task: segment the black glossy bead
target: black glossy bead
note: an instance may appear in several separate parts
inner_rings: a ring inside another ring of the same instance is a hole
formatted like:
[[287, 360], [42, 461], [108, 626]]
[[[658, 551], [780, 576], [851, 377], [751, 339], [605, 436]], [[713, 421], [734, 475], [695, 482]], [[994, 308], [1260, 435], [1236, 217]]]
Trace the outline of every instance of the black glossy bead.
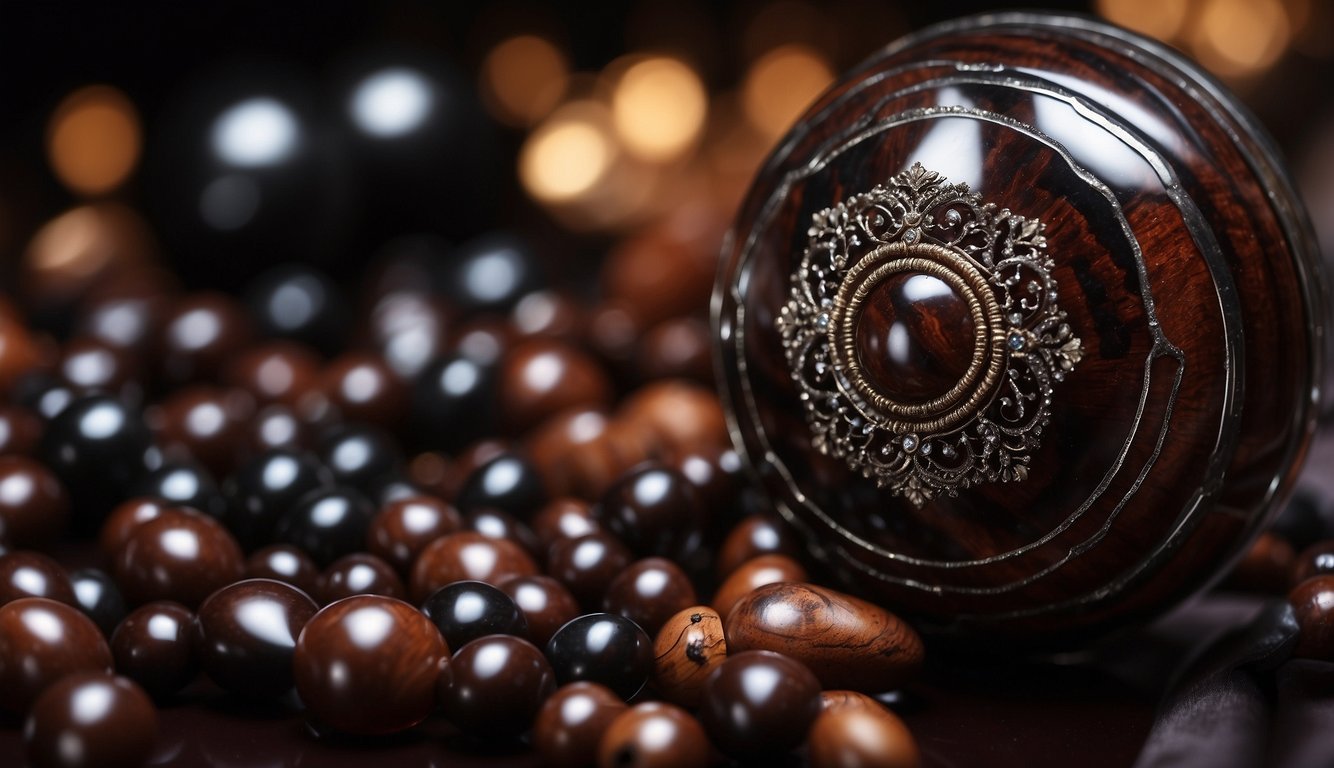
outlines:
[[368, 530], [375, 513], [374, 505], [356, 489], [342, 486], [313, 490], [279, 518], [276, 529], [276, 537], [279, 542], [291, 544], [303, 550], [322, 566], [327, 566], [342, 556], [363, 550]]
[[293, 657], [300, 632], [318, 610], [317, 603], [301, 590], [281, 582], [263, 579], [236, 582], [215, 592], [199, 607], [195, 624], [203, 671], [220, 687], [243, 696], [264, 697], [280, 695], [293, 686]]
[[640, 556], [661, 556], [680, 560], [697, 549], [702, 538], [703, 507], [691, 484], [678, 472], [656, 462], [646, 462], [626, 473], [612, 485], [593, 511], [595, 517], [630, 549]]
[[513, 235], [497, 232], [478, 237], [460, 246], [452, 256], [452, 268], [448, 271], [443, 291], [463, 312], [493, 311], [506, 312], [524, 295], [541, 287], [543, 283], [537, 258], [527, 244]]
[[161, 499], [174, 505], [194, 508], [220, 520], [227, 520], [227, 499], [207, 469], [191, 462], [170, 461], [146, 474], [134, 488], [131, 495]]
[[528, 638], [528, 624], [524, 614], [509, 595], [495, 586], [478, 581], [458, 581], [437, 590], [422, 603], [421, 610], [438, 628], [450, 648], [457, 649], [469, 641], [488, 635], [502, 634]]
[[465, 479], [455, 501], [456, 508], [466, 515], [482, 509], [497, 509], [521, 519], [531, 518], [547, 501], [547, 494], [540, 475], [535, 467], [525, 458], [513, 453], [506, 452], [492, 459], [475, 470]]
[[109, 637], [127, 613], [126, 601], [111, 577], [104, 571], [94, 568], [85, 568], [70, 572], [70, 580], [79, 609], [96, 623], [104, 634]]
[[39, 371], [30, 371], [20, 376], [15, 382], [11, 396], [12, 401], [33, 412], [48, 421], [54, 418], [77, 397], [73, 388], [50, 373]]
[[348, 330], [350, 313], [348, 304], [337, 285], [323, 272], [302, 264], [284, 264], [266, 271], [250, 282], [244, 294], [244, 300], [261, 333], [266, 336], [290, 339], [310, 346], [330, 357], [343, 348]]
[[439, 449], [454, 453], [489, 434], [497, 420], [497, 367], [494, 362], [479, 361], [463, 353], [445, 357], [426, 367], [416, 379], [412, 400], [412, 422], [414, 439], [420, 447]]
[[547, 644], [546, 653], [561, 685], [576, 681], [587, 680], [605, 685], [624, 699], [630, 699], [643, 687], [652, 669], [653, 660], [652, 643], [646, 633], [632, 621], [618, 615], [603, 613], [578, 616], [556, 631]]
[[141, 415], [112, 397], [97, 395], [74, 401], [50, 422], [41, 441], [39, 452], [47, 465], [59, 478], [70, 494], [77, 527], [89, 528], [96, 525], [102, 515], [129, 495], [130, 490], [146, 473], [152, 442], [151, 434]]
[[320, 457], [333, 474], [338, 483], [355, 487], [365, 492], [369, 491], [381, 478], [394, 472], [402, 463], [402, 454], [396, 442], [386, 433], [378, 428], [362, 424], [349, 424], [332, 429], [320, 442]]
[[465, 521], [467, 529], [478, 532], [489, 538], [504, 539], [511, 541], [521, 546], [540, 563], [545, 560], [546, 548], [533, 529], [510, 514], [494, 508], [480, 508], [469, 514]]
[[333, 485], [333, 474], [311, 454], [291, 449], [274, 449], [258, 455], [235, 472], [223, 485], [223, 491], [230, 501], [227, 522], [229, 528], [244, 546], [250, 547], [266, 543], [271, 539], [278, 519], [308, 493], [316, 489]]

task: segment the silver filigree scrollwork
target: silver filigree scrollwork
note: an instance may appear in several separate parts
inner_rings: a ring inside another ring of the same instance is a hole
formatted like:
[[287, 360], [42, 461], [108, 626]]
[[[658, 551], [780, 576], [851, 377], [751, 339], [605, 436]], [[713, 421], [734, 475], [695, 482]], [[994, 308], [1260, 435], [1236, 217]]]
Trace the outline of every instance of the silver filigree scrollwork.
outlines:
[[[964, 184], [949, 184], [943, 176], [917, 164], [883, 184], [814, 214], [803, 259], [792, 277], [790, 298], [777, 320], [789, 368], [803, 403], [815, 447], [919, 507], [931, 499], [982, 483], [1025, 480], [1043, 430], [1050, 418], [1054, 386], [1081, 361], [1083, 350], [1057, 303], [1058, 291], [1042, 223], [984, 202]], [[925, 274], [944, 282], [965, 304], [973, 325], [972, 355], [966, 372], [954, 386], [925, 402], [905, 402], [867, 376], [856, 346], [857, 325], [865, 300], [883, 280], [906, 274]]]

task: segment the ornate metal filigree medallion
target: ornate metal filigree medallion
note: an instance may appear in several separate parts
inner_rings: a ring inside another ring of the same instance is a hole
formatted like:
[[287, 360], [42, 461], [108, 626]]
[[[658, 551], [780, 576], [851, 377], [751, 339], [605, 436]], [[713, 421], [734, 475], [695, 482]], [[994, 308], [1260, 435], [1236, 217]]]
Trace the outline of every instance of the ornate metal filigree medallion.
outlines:
[[[792, 278], [790, 298], [777, 321], [790, 371], [802, 399], [815, 447], [920, 507], [930, 499], [981, 483], [1024, 480], [1051, 412], [1053, 388], [1082, 359], [1082, 348], [1061, 311], [1042, 223], [984, 202], [964, 184], [948, 184], [946, 178], [917, 164], [882, 185], [814, 214], [805, 255]], [[939, 375], [927, 379], [939, 386], [926, 392], [913, 376], [911, 397], [894, 372], [912, 368], [912, 334], [924, 328], [961, 363], [942, 385]], [[913, 299], [945, 296], [960, 312], [948, 325], [938, 317], [912, 322], [884, 318], [886, 289], [894, 288], [899, 313], [923, 317]]]

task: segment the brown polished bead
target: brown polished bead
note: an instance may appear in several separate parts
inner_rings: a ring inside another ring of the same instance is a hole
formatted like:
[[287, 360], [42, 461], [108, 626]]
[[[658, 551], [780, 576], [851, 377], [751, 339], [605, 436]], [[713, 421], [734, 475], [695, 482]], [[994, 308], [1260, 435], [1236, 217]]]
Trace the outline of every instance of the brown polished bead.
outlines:
[[464, 479], [464, 475], [459, 470], [457, 462], [439, 451], [426, 451], [412, 457], [408, 462], [407, 469], [409, 479], [429, 494], [447, 500], [455, 497]]
[[254, 697], [276, 696], [293, 687], [292, 660], [299, 634], [319, 608], [307, 594], [285, 583], [264, 579], [238, 581], [214, 592], [199, 607], [196, 620], [202, 670], [219, 686], [234, 693]]
[[598, 355], [616, 374], [619, 380], [636, 382], [639, 378], [635, 369], [638, 342], [642, 335], [643, 328], [628, 306], [623, 302], [608, 300], [593, 309], [589, 316], [588, 342]]
[[820, 682], [805, 665], [787, 656], [769, 651], [734, 652], [706, 678], [701, 699], [700, 719], [716, 746], [731, 758], [750, 759], [780, 754], [795, 747], [803, 741], [810, 726], [820, 712]]
[[691, 715], [680, 707], [660, 702], [646, 702], [635, 705], [612, 720], [599, 742], [598, 751], [598, 768], [675, 768], [679, 766], [705, 766], [712, 762], [712, 752], [708, 737], [699, 722]]
[[558, 413], [573, 408], [607, 406], [613, 397], [611, 383], [597, 361], [575, 347], [551, 339], [533, 339], [518, 344], [505, 355], [502, 361], [499, 382], [499, 404], [506, 423], [515, 432], [526, 431]]
[[528, 453], [551, 493], [589, 499], [599, 498], [616, 478], [628, 468], [648, 458], [649, 454], [648, 436], [635, 433], [633, 428], [613, 420], [599, 408], [576, 408], [558, 414], [546, 420], [531, 432], [527, 439]]
[[512, 325], [497, 316], [481, 316], [472, 319], [459, 328], [457, 336], [450, 345], [450, 349], [483, 365], [490, 365], [497, 362], [516, 341], [517, 335]]
[[596, 610], [601, 604], [602, 598], [611, 582], [632, 562], [632, 554], [625, 546], [609, 533], [599, 531], [572, 539], [562, 539], [551, 544], [548, 552], [547, 573], [565, 586], [585, 610]]
[[294, 663], [297, 690], [312, 715], [330, 727], [353, 734], [385, 734], [406, 729], [426, 718], [434, 707], [440, 663], [450, 653], [437, 629], [415, 607], [393, 598], [366, 595], [347, 598], [324, 608], [309, 621], [297, 641]]
[[750, 559], [734, 570], [722, 583], [715, 594], [712, 604], [726, 621], [733, 607], [741, 598], [762, 586], [777, 583], [806, 581], [809, 577], [805, 568], [797, 561], [784, 555], [770, 554]]
[[254, 411], [254, 399], [241, 390], [200, 385], [177, 390], [154, 408], [149, 409], [145, 415], [167, 456], [179, 458], [187, 457], [200, 463], [218, 478], [228, 476], [234, 468], [246, 441], [246, 426]]
[[64, 489], [56, 477], [39, 462], [22, 456], [0, 456], [0, 526], [10, 544], [18, 548], [45, 548], [54, 543], [65, 530], [69, 519], [69, 501]]
[[406, 599], [406, 590], [401, 578], [389, 564], [380, 558], [366, 553], [354, 553], [338, 559], [326, 569], [320, 577], [318, 595], [321, 604], [326, 605], [342, 598], [363, 594], [381, 595], [401, 599]]
[[702, 316], [707, 312], [717, 267], [716, 250], [726, 228], [717, 211], [703, 205], [691, 205], [676, 211], [656, 224], [643, 229], [611, 250], [602, 266], [601, 278], [604, 295], [621, 302], [646, 327], [675, 316], [688, 315]]
[[378, 354], [365, 352], [350, 352], [330, 362], [320, 376], [321, 391], [346, 422], [364, 422], [391, 429], [400, 425], [406, 416], [409, 399], [408, 387]]
[[244, 579], [271, 579], [291, 585], [312, 596], [317, 595], [320, 576], [319, 569], [312, 558], [296, 546], [288, 544], [273, 544], [257, 550], [247, 558], [244, 568]]
[[575, 538], [600, 530], [600, 525], [592, 516], [590, 506], [586, 501], [569, 497], [555, 499], [543, 507], [532, 519], [531, 526], [538, 539], [548, 545], [562, 539]]
[[802, 583], [776, 583], [754, 590], [737, 601], [724, 623], [730, 653], [759, 649], [780, 652], [807, 665], [825, 687], [877, 693], [896, 689], [920, 669], [925, 655], [921, 638], [907, 623], [880, 607], [824, 587]]
[[225, 379], [228, 384], [247, 392], [261, 405], [279, 404], [297, 408], [303, 398], [317, 386], [321, 363], [317, 353], [305, 346], [288, 340], [273, 340], [247, 349], [228, 364]]
[[716, 562], [717, 574], [724, 579], [747, 562], [763, 555], [777, 554], [793, 558], [798, 556], [800, 549], [794, 533], [782, 520], [772, 516], [759, 514], [746, 517], [734, 527], [724, 540], [718, 552]]
[[38, 416], [27, 409], [12, 405], [0, 404], [0, 456], [10, 455], [31, 456], [34, 452], [41, 437], [43, 429], [42, 421]]
[[1292, 567], [1290, 585], [1295, 586], [1313, 577], [1334, 574], [1334, 539], [1316, 542], [1305, 549], [1296, 557]]
[[134, 530], [113, 561], [113, 576], [130, 604], [135, 605], [155, 600], [174, 600], [190, 607], [197, 606], [214, 591], [239, 579], [243, 572], [243, 558], [240, 548], [231, 534], [216, 521], [201, 514], [165, 515], [144, 523]]
[[170, 385], [202, 380], [216, 380], [226, 364], [244, 349], [252, 337], [253, 329], [248, 315], [235, 299], [222, 293], [197, 293], [177, 299], [166, 313], [157, 343], [159, 365], [164, 378]]
[[723, 410], [715, 394], [699, 385], [679, 380], [668, 380], [649, 384], [641, 388], [623, 402], [617, 415], [652, 436], [659, 452], [668, 453], [686, 451], [702, 446], [727, 446], [729, 439]]
[[629, 708], [611, 689], [597, 683], [581, 681], [561, 686], [542, 704], [533, 726], [533, 744], [545, 764], [551, 768], [583, 768], [595, 762], [599, 742], [611, 722]]
[[41, 352], [38, 344], [24, 324], [16, 318], [0, 317], [0, 395], [7, 394], [20, 376], [36, 367], [41, 360]]
[[705, 517], [709, 528], [719, 532], [737, 520], [741, 506], [739, 499], [741, 491], [745, 486], [740, 458], [731, 447], [703, 445], [686, 450], [674, 452], [665, 458], [665, 463], [681, 474], [690, 484], [706, 510]]
[[510, 445], [507, 441], [493, 437], [483, 439], [469, 445], [460, 452], [457, 457], [457, 470], [461, 479], [460, 485], [477, 469], [509, 450]]
[[545, 559], [545, 547], [533, 529], [510, 513], [497, 509], [483, 507], [470, 512], [465, 518], [465, 528], [483, 534], [489, 538], [506, 540], [519, 545], [539, 564]]
[[166, 514], [179, 514], [182, 510], [154, 498], [140, 497], [130, 499], [116, 506], [103, 523], [98, 540], [99, 551], [108, 559], [113, 559], [133, 533], [142, 524]]
[[455, 651], [448, 664], [442, 667], [438, 682], [438, 697], [446, 718], [465, 733], [485, 737], [509, 738], [528, 730], [543, 703], [556, 689], [555, 674], [541, 650], [526, 640], [514, 636], [497, 634], [484, 636], [471, 641]]
[[1273, 533], [1267, 532], [1259, 536], [1224, 581], [1225, 587], [1246, 591], [1282, 594], [1289, 588], [1297, 557], [1292, 547], [1287, 541]]
[[689, 578], [675, 562], [661, 557], [651, 557], [634, 562], [611, 581], [604, 595], [602, 608], [607, 612], [619, 614], [634, 621], [652, 638], [674, 614], [697, 603], [695, 590]]
[[877, 710], [859, 707], [826, 708], [812, 723], [808, 736], [808, 750], [812, 768], [847, 768], [851, 766], [863, 766], [867, 768], [917, 768], [921, 765], [920, 752], [912, 735], [899, 717], [882, 707]]
[[1292, 606], [1300, 631], [1298, 643], [1293, 652], [1294, 657], [1334, 661], [1334, 575], [1321, 575], [1306, 580], [1297, 585], [1288, 595], [1288, 601]]
[[68, 575], [58, 562], [47, 556], [36, 552], [15, 550], [0, 556], [0, 605], [24, 598], [35, 597], [52, 599], [71, 606], [79, 607]]
[[657, 633], [654, 645], [654, 664], [653, 681], [655, 689], [666, 699], [681, 706], [693, 708], [699, 705], [704, 683], [710, 673], [727, 658], [727, 650], [722, 619], [713, 609], [706, 606], [691, 606], [670, 617]]
[[687, 379], [706, 386], [713, 386], [712, 336], [708, 323], [696, 317], [678, 317], [669, 319], [653, 327], [644, 337], [638, 351], [638, 367], [644, 380], [669, 379]]
[[88, 671], [109, 672], [112, 666], [112, 656], [103, 635], [93, 622], [73, 607], [45, 598], [23, 598], [0, 606], [0, 709], [16, 714], [24, 713], [40, 693], [58, 679], [72, 673]]
[[459, 531], [463, 528], [463, 519], [453, 506], [440, 499], [430, 496], [418, 496], [389, 502], [378, 513], [371, 523], [368, 533], [367, 547], [370, 552], [386, 561], [404, 575], [408, 574], [421, 551], [438, 538]]
[[194, 680], [199, 671], [200, 657], [195, 628], [195, 615], [183, 605], [168, 601], [156, 601], [141, 606], [123, 619], [111, 636], [110, 645], [117, 672], [135, 680], [153, 697], [161, 699], [172, 696]]
[[571, 345], [581, 344], [586, 336], [588, 321], [586, 308], [571, 296], [554, 291], [544, 290], [527, 294], [516, 303], [510, 314], [511, 325], [521, 337], [541, 337], [555, 339]]
[[151, 700], [139, 686], [126, 678], [99, 672], [84, 672], [67, 676], [52, 685], [35, 701], [24, 728], [25, 752], [33, 768], [80, 768], [91, 766], [102, 768], [131, 768], [145, 764], [151, 755], [157, 738], [158, 716]]
[[518, 545], [508, 541], [492, 539], [472, 531], [463, 531], [439, 538], [423, 549], [414, 566], [411, 577], [410, 591], [414, 601], [421, 602], [437, 589], [455, 581], [470, 580], [482, 581], [494, 585], [511, 576], [536, 574], [539, 570], [531, 557]]
[[549, 576], [541, 575], [510, 576], [496, 585], [514, 600], [527, 619], [529, 630], [528, 635], [535, 644], [544, 647], [555, 631], [579, 614], [580, 610], [578, 603], [565, 586]]

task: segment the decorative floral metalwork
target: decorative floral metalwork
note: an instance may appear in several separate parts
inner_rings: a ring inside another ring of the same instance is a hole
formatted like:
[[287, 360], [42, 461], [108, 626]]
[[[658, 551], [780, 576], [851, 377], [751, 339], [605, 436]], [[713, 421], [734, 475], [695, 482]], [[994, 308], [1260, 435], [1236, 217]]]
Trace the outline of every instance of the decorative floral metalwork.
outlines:
[[[984, 202], [964, 184], [949, 184], [943, 176], [917, 164], [882, 185], [814, 214], [803, 259], [792, 278], [790, 298], [777, 319], [789, 368], [803, 403], [815, 447], [920, 507], [930, 499], [981, 483], [1025, 480], [1044, 427], [1050, 422], [1053, 387], [1082, 360], [1082, 347], [1057, 304], [1058, 292], [1042, 223]], [[973, 356], [967, 372], [953, 388], [926, 403], [899, 402], [865, 377], [853, 342], [863, 299], [884, 278], [905, 272], [930, 274], [947, 283], [966, 303], [974, 324]]]

